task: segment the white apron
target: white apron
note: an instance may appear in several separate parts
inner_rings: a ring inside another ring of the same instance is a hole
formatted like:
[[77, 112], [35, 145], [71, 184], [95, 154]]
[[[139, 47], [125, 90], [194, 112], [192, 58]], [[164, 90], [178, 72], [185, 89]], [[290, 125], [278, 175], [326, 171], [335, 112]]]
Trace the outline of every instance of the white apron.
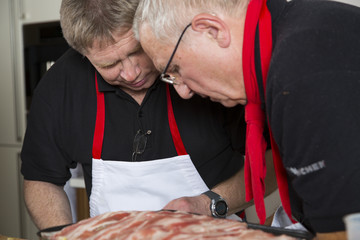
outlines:
[[95, 80], [97, 95], [97, 114], [93, 145], [92, 174], [92, 187], [90, 199], [90, 216], [92, 217], [107, 212], [125, 210], [160, 210], [169, 202], [174, 199], [185, 196], [195, 196], [209, 190], [201, 177], [197, 171], [185, 149], [176, 124], [173, 112], [169, 89], [167, 85], [167, 94], [168, 116], [171, 133], [175, 147], [179, 156], [163, 159], [139, 162], [125, 161], [101, 160], [101, 154], [105, 123], [105, 105], [103, 93], [98, 91], [97, 77], [95, 73]]

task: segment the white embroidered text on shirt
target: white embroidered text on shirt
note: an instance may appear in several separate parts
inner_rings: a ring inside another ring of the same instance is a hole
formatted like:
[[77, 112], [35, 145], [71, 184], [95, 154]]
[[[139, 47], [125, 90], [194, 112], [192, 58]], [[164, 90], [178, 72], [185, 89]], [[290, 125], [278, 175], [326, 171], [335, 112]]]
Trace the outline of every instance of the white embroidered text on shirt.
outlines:
[[297, 176], [303, 176], [308, 174], [314, 172], [318, 171], [326, 167], [325, 162], [325, 160], [321, 160], [321, 161], [316, 162], [310, 165], [300, 168], [296, 168], [290, 167], [286, 169], [291, 172], [293, 174]]

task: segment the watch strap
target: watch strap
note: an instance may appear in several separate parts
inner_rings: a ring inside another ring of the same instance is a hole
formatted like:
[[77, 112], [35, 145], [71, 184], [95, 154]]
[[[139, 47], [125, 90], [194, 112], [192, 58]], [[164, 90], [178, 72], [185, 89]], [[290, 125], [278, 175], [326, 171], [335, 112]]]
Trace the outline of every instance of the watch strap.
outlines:
[[207, 196], [211, 199], [218, 200], [223, 200], [222, 197], [218, 194], [210, 190], [207, 191], [203, 193], [203, 194]]

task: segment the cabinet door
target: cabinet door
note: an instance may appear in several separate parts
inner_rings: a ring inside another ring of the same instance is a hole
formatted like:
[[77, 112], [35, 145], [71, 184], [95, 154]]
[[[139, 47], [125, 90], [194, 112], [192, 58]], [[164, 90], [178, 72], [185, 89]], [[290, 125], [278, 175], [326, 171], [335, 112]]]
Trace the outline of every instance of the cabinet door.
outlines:
[[19, 130], [19, 114], [17, 111], [17, 102], [19, 99], [16, 92], [17, 88], [15, 77], [14, 78], [15, 72], [14, 68], [15, 64], [15, 57], [14, 24], [12, 16], [12, 10], [11, 0], [0, 1], [0, 30], [1, 28], [0, 40], [0, 110], [1, 115], [0, 122], [0, 144], [15, 144], [20, 142], [21, 134]]
[[20, 186], [18, 169], [19, 159], [20, 149], [15, 147], [16, 148], [6, 147], [0, 147], [0, 207], [0, 233], [7, 236], [16, 237], [21, 237], [21, 223], [20, 196]]
[[23, 179], [20, 173], [20, 157], [21, 147], [6, 147], [0, 146], [0, 219], [0, 234], [13, 237], [28, 239], [38, 239], [36, 232], [38, 231], [31, 219], [27, 211], [24, 203], [22, 183]]
[[22, 17], [23, 23], [47, 22], [50, 21], [58, 21], [60, 18], [59, 9], [60, 11], [61, 0], [19, 0], [20, 2], [20, 6], [22, 13]]

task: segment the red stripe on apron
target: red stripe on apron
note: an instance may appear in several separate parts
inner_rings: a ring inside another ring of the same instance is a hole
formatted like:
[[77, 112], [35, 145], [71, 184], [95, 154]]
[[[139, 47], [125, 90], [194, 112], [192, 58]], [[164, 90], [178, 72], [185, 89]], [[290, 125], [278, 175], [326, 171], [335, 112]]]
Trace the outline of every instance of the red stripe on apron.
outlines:
[[[265, 157], [266, 143], [263, 136], [263, 131], [265, 119], [265, 114], [261, 107], [261, 99], [260, 99], [258, 83], [255, 70], [255, 58], [254, 53], [256, 28], [259, 26], [260, 49], [260, 55], [263, 83], [264, 89], [266, 85], [267, 74], [272, 52], [272, 35], [271, 16], [266, 4], [267, 0], [251, 0], [248, 6], [245, 23], [243, 50], [243, 65], [244, 81], [248, 102], [245, 106], [245, 116], [247, 124], [246, 143], [245, 174], [246, 200], [248, 201], [254, 198], [255, 207], [261, 224], [265, 222], [266, 215], [264, 201], [265, 186], [264, 181], [266, 173]], [[286, 171], [282, 163], [278, 147], [274, 139], [269, 124], [269, 129], [271, 140], [273, 159], [280, 195], [283, 207], [290, 219], [295, 222], [291, 215], [291, 209], [289, 197]]]
[[99, 92], [98, 88], [98, 84], [96, 70], [95, 72], [95, 83], [96, 87], [97, 105], [97, 110], [95, 128], [94, 134], [93, 145], [92, 154], [94, 159], [101, 159], [101, 155], [103, 142], [104, 133], [105, 121], [105, 107], [104, 94], [103, 92]]
[[169, 86], [170, 85], [166, 84], [167, 105], [168, 115], [168, 120], [173, 141], [178, 155], [187, 155], [187, 153], [183, 144], [177, 125], [175, 119], [174, 115], [173, 110], [170, 93]]

